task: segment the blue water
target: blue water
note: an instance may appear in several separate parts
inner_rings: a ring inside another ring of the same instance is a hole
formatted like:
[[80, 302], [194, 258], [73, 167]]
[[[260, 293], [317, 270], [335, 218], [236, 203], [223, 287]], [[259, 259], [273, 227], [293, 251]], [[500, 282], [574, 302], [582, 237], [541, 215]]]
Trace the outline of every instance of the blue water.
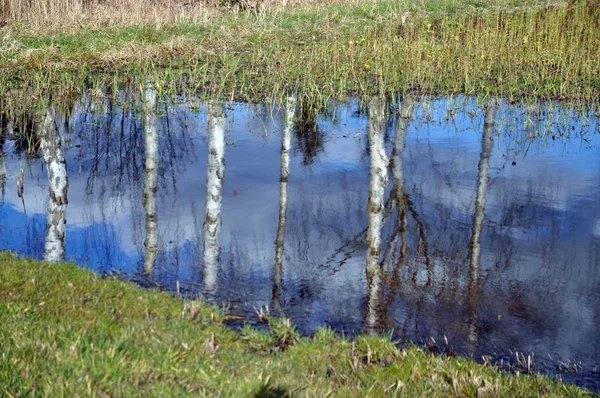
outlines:
[[[402, 155], [404, 190], [411, 203], [406, 230], [407, 249], [396, 280], [388, 269], [380, 329], [393, 329], [398, 337], [421, 343], [434, 341], [445, 347], [444, 336], [458, 353], [479, 359], [488, 354], [497, 362], [514, 362], [514, 353], [535, 354], [536, 370], [600, 391], [600, 233], [600, 137], [595, 116], [558, 107], [501, 104], [496, 121], [481, 239], [481, 255], [476, 306], [468, 307], [469, 257], [482, 139], [484, 112], [473, 99], [424, 99], [415, 106]], [[279, 217], [280, 155], [284, 113], [282, 109], [236, 103], [228, 104], [217, 291], [207, 299], [227, 304], [251, 322], [255, 309], [268, 307], [289, 317], [305, 334], [325, 325], [349, 334], [364, 330], [366, 293], [365, 262], [369, 174], [368, 111], [356, 102], [340, 104], [318, 119], [317, 131], [308, 134], [296, 128], [292, 140], [281, 296], [274, 303], [275, 240]], [[112, 104], [94, 105], [82, 98], [69, 117], [57, 117], [69, 180], [65, 246], [66, 259], [103, 273], [121, 273], [124, 277], [148, 281], [188, 296], [203, 293], [203, 228], [206, 198], [207, 158], [207, 115], [203, 105], [196, 113], [184, 104], [161, 104], [157, 123], [159, 134], [159, 185], [157, 190], [159, 254], [152, 277], [142, 276], [146, 229], [143, 201], [145, 149], [142, 117]], [[0, 248], [42, 259], [44, 251], [49, 185], [44, 158], [19, 150], [12, 134], [2, 141], [8, 179], [0, 206]], [[391, 156], [397, 121], [392, 111], [385, 132], [387, 155]], [[383, 253], [394, 232], [395, 215], [390, 217], [383, 229]], [[19, 199], [14, 185], [23, 168], [25, 194]], [[583, 370], [569, 373], [558, 368], [577, 363]], [[385, 195], [393, 186], [391, 175]], [[398, 258], [399, 243], [393, 254]]]

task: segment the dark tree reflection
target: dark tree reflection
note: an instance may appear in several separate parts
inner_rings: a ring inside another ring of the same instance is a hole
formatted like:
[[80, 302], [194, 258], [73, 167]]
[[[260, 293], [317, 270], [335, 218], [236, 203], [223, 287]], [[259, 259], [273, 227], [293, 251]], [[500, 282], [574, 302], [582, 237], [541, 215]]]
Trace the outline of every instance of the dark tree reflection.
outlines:
[[472, 233], [470, 243], [470, 259], [469, 278], [467, 300], [467, 305], [470, 319], [468, 336], [471, 354], [477, 341], [477, 325], [478, 319], [476, 307], [481, 251], [480, 241], [482, 228], [485, 215], [486, 196], [488, 188], [490, 161], [494, 141], [496, 113], [496, 102], [492, 100], [487, 106], [485, 115], [480, 158], [478, 166], [477, 191], [475, 201], [475, 210], [473, 221]]
[[302, 155], [304, 165], [310, 165], [315, 161], [318, 154], [322, 152], [324, 148], [324, 136], [318, 125], [318, 108], [309, 101], [305, 100], [300, 102], [295, 131], [297, 149]]

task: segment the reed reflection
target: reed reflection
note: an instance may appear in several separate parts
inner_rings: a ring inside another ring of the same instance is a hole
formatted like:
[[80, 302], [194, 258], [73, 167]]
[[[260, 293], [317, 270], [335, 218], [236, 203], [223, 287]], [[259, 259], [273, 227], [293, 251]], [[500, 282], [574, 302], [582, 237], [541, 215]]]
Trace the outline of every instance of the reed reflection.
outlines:
[[40, 143], [47, 171], [49, 184], [49, 197], [47, 209], [47, 217], [43, 260], [50, 262], [57, 262], [64, 261], [65, 257], [65, 249], [66, 219], [65, 212], [68, 201], [67, 194], [69, 185], [65, 158], [61, 143], [61, 138], [56, 127], [55, 116], [55, 110], [50, 106], [46, 112], [45, 118], [39, 130]]
[[221, 224], [221, 207], [224, 172], [224, 162], [226, 117], [225, 104], [212, 102], [207, 105], [208, 123], [208, 161], [206, 187], [206, 206], [204, 222], [204, 269], [203, 273], [205, 294], [213, 294], [217, 291], [218, 261], [221, 250], [219, 239]]
[[477, 342], [478, 336], [477, 330], [478, 318], [476, 307], [477, 296], [479, 288], [478, 283], [480, 266], [481, 248], [480, 242], [483, 223], [485, 216], [486, 195], [488, 189], [490, 161], [494, 140], [494, 134], [496, 118], [496, 103], [492, 100], [487, 106], [485, 113], [481, 152], [478, 166], [477, 189], [475, 201], [475, 208], [469, 254], [470, 256], [469, 279], [467, 295], [467, 307], [469, 315], [469, 330], [468, 334], [469, 346], [469, 350], [472, 353]]
[[369, 197], [367, 205], [368, 218], [366, 267], [367, 289], [367, 300], [366, 325], [369, 330], [374, 330], [380, 323], [380, 308], [382, 292], [382, 271], [379, 260], [381, 240], [381, 231], [384, 220], [384, 194], [388, 181], [388, 166], [389, 160], [386, 154], [384, 144], [384, 133], [386, 122], [386, 101], [380, 97], [373, 97], [369, 102], [369, 117], [367, 131], [370, 156], [369, 179]]
[[148, 88], [145, 93], [144, 137], [145, 154], [144, 173], [144, 191], [143, 202], [145, 213], [145, 224], [146, 236], [144, 244], [145, 249], [144, 266], [144, 274], [151, 275], [154, 270], [159, 251], [157, 210], [156, 197], [158, 181], [158, 175], [159, 161], [157, 119], [155, 110], [156, 106], [156, 94], [155, 90]]
[[281, 289], [282, 271], [284, 251], [284, 241], [287, 213], [287, 192], [288, 180], [290, 173], [290, 150], [292, 134], [296, 105], [296, 96], [291, 96], [287, 98], [284, 128], [282, 138], [280, 160], [280, 177], [279, 206], [278, 227], [276, 235], [275, 265], [273, 295], [273, 301], [275, 305], [279, 304]]
[[314, 163], [318, 156], [324, 149], [324, 140], [323, 133], [318, 125], [319, 110], [318, 106], [310, 99], [303, 98], [299, 102], [299, 112], [297, 116], [297, 121], [295, 129], [296, 141], [298, 151], [302, 153], [303, 165], [309, 165]]

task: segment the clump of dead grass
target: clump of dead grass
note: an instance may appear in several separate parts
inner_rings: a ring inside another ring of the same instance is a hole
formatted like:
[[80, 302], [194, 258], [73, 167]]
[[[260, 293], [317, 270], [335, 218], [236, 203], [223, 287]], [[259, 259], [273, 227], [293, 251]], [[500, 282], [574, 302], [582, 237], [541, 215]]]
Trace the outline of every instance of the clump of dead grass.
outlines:
[[0, 39], [0, 57], [4, 57], [8, 54], [14, 53], [22, 49], [22, 44], [12, 36], [11, 32], [6, 32]]
[[33, 28], [40, 26], [52, 26], [57, 28], [70, 26], [79, 27], [94, 27], [129, 26], [143, 24], [152, 24], [159, 27], [169, 23], [186, 22], [195, 23], [206, 22], [216, 10], [209, 0], [200, 2], [192, 0], [169, 0], [156, 2], [144, 0], [109, 0], [105, 1], [75, 0], [0, 0], [0, 24], [6, 24], [11, 21], [20, 21]]

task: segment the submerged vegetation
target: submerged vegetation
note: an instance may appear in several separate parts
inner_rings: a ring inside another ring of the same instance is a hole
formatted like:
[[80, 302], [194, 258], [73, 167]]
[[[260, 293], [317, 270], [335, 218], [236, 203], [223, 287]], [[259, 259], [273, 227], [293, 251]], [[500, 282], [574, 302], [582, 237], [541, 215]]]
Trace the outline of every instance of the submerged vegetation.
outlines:
[[130, 283], [111, 278], [105, 279], [71, 264], [50, 264], [20, 259], [6, 253], [0, 255], [0, 337], [1, 345], [0, 378], [0, 394], [4, 396], [76, 396], [100, 396], [216, 394], [230, 396], [391, 396], [593, 396], [577, 387], [554, 382], [542, 376], [508, 375], [494, 368], [475, 364], [472, 360], [434, 355], [415, 347], [400, 349], [387, 337], [365, 336], [353, 341], [336, 336], [329, 330], [320, 330], [311, 338], [299, 337], [286, 319], [263, 318], [268, 325], [262, 332], [245, 326], [239, 334], [226, 327], [228, 313], [197, 301], [184, 301], [165, 293], [141, 289]]
[[[321, 103], [355, 94], [365, 97], [374, 94], [393, 95], [404, 92], [435, 94], [500, 95], [511, 100], [541, 98], [567, 99], [572, 102], [597, 101], [600, 91], [600, 8], [594, 0], [551, 4], [502, 0], [491, 6], [480, 7], [477, 2], [440, 1], [432, 0], [423, 2], [382, 0], [375, 2], [349, 2], [262, 7], [250, 12], [239, 7], [195, 6], [170, 16], [148, 12], [110, 20], [102, 12], [95, 18], [85, 7], [73, 17], [43, 16], [10, 20], [0, 31], [0, 90], [5, 109], [20, 101], [14, 97], [52, 98], [54, 102], [62, 100], [66, 94], [86, 90], [98, 95], [117, 91], [125, 85], [142, 88], [149, 80], [156, 84], [158, 96], [187, 94], [209, 98], [256, 101], [282, 99], [293, 92]], [[16, 93], [23, 88], [27, 94]]]

